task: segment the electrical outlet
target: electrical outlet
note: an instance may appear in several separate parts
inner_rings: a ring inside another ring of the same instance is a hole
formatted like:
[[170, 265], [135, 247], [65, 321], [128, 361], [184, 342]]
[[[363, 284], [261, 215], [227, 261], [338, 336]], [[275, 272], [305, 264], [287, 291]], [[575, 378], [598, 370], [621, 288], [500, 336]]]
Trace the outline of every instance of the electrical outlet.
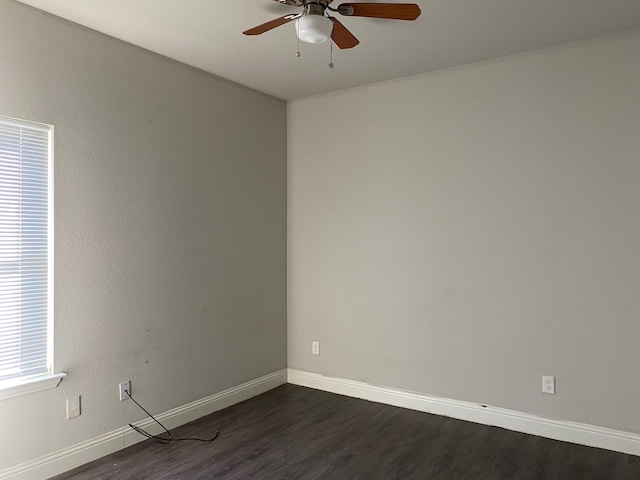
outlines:
[[316, 355], [320, 355], [320, 348], [319, 341], [313, 341], [312, 344], [312, 354]]
[[543, 376], [542, 387], [543, 394], [544, 393], [555, 395], [556, 391], [556, 380], [555, 376]]
[[131, 394], [131, 384], [129, 380], [126, 381], [119, 384], [119, 394], [120, 402], [129, 398], [129, 394]]
[[66, 416], [67, 420], [79, 416], [81, 413], [80, 394], [73, 397], [67, 398], [66, 403]]

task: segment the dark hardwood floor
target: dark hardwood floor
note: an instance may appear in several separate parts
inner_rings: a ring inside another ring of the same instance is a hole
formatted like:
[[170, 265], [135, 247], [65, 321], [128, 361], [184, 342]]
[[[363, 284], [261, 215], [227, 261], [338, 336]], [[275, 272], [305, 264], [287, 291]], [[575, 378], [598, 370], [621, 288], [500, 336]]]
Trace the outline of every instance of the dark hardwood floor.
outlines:
[[640, 480], [640, 458], [613, 452], [556, 441], [500, 429], [374, 403], [291, 385], [285, 385], [264, 394], [191, 423], [173, 431], [174, 437], [208, 437], [219, 429], [221, 435], [214, 443], [178, 442], [167, 445], [146, 441], [54, 478], [56, 480], [161, 479], [209, 480], [278, 479], [304, 480], [323, 479], [376, 479], [462, 480], [533, 479]]

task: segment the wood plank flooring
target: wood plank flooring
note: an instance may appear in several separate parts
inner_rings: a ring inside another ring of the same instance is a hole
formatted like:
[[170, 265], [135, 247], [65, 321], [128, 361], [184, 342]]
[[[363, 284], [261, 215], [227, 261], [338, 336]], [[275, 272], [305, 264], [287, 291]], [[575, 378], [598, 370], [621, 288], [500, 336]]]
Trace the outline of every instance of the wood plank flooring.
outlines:
[[339, 480], [367, 479], [440, 480], [525, 480], [541, 479], [564, 480], [640, 480], [640, 457], [566, 443], [351, 398], [291, 385], [284, 385], [264, 394], [174, 430], [173, 437], [210, 437], [219, 429], [221, 435], [214, 443], [181, 442], [164, 445], [151, 441], [146, 441], [56, 477], [55, 480], [140, 480], [145, 479], [170, 480], [243, 480], [247, 479], [292, 480], [334, 479]]

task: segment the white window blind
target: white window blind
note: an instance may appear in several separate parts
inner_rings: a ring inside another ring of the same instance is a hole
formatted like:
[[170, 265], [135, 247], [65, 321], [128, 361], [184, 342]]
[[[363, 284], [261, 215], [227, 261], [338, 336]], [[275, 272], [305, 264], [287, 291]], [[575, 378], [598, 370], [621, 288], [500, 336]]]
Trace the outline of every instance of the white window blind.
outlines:
[[0, 117], [0, 381], [52, 373], [52, 345], [50, 291], [50, 235], [52, 126]]

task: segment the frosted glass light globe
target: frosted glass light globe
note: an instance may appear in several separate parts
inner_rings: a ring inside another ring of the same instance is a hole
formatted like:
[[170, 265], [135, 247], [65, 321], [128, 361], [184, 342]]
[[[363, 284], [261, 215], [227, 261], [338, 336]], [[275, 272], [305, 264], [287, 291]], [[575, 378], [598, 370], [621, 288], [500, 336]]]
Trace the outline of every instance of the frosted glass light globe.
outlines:
[[296, 31], [299, 39], [307, 43], [322, 43], [326, 41], [330, 38], [333, 28], [333, 22], [327, 17], [319, 15], [305, 15], [296, 20]]

